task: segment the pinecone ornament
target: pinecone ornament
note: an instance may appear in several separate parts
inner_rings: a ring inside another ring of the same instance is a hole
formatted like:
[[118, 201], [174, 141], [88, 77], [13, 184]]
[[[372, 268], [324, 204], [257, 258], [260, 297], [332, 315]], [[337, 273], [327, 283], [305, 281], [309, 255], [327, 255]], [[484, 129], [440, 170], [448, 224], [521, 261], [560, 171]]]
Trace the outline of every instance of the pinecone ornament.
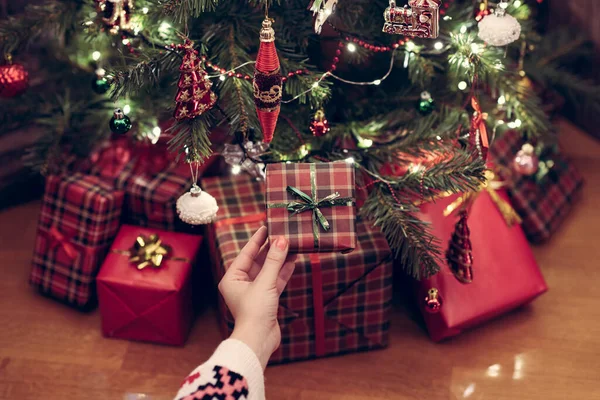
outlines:
[[473, 282], [473, 266], [472, 245], [470, 239], [470, 231], [467, 223], [468, 217], [468, 213], [466, 210], [462, 210], [459, 215], [460, 218], [455, 227], [455, 231], [452, 235], [446, 255], [449, 267], [457, 279], [461, 282], [467, 284]]

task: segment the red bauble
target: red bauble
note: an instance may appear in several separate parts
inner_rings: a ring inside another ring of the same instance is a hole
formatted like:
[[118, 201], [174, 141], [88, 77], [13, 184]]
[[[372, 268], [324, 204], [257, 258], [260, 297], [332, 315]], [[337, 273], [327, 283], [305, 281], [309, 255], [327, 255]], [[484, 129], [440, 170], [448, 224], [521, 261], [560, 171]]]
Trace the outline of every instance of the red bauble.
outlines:
[[29, 74], [22, 64], [9, 64], [7, 65], [0, 66], [0, 97], [8, 98], [14, 97], [26, 91], [29, 85]]
[[513, 162], [513, 167], [517, 173], [522, 175], [529, 176], [533, 175], [538, 172], [539, 164], [539, 160], [535, 153], [534, 147], [530, 144], [524, 144], [521, 149], [517, 154]]
[[460, 218], [455, 227], [455, 231], [452, 235], [446, 255], [449, 267], [457, 279], [464, 284], [473, 282], [473, 265], [472, 246], [470, 238], [470, 231], [467, 224], [468, 214], [466, 210], [460, 211]]
[[330, 131], [330, 125], [327, 119], [323, 110], [318, 110], [310, 124], [310, 130], [313, 135], [318, 137], [323, 136]]
[[428, 289], [428, 293], [424, 300], [424, 307], [427, 312], [432, 314], [437, 313], [440, 311], [443, 303], [439, 291], [435, 288]]

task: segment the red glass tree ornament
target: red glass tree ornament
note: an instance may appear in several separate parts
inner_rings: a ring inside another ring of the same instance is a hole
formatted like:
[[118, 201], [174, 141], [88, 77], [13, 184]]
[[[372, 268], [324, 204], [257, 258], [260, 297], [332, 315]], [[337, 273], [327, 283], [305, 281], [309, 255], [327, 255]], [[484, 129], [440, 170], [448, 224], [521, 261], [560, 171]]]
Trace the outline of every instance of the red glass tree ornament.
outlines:
[[311, 122], [309, 128], [311, 132], [314, 136], [319, 136], [317, 137], [323, 136], [330, 131], [330, 125], [325, 115], [324, 111], [321, 109], [316, 112], [314, 117]]
[[192, 42], [188, 40], [184, 45], [185, 54], [180, 67], [181, 74], [178, 84], [178, 91], [175, 100], [177, 104], [175, 109], [174, 116], [177, 120], [192, 119], [202, 114], [214, 106], [217, 99], [216, 95], [211, 91], [212, 83], [208, 77], [206, 71], [202, 69], [197, 53]]
[[275, 33], [272, 27], [272, 21], [267, 17], [262, 24], [262, 28], [260, 32], [260, 45], [256, 65], [254, 80], [253, 84], [255, 103], [259, 120], [263, 134], [263, 141], [268, 144], [272, 141], [280, 111], [281, 100], [282, 96], [282, 76], [280, 72], [280, 64], [275, 45]]
[[467, 210], [463, 210], [459, 213], [460, 218], [455, 227], [455, 231], [452, 235], [446, 255], [449, 267], [457, 279], [461, 282], [467, 284], [473, 281], [473, 267], [472, 245], [470, 239], [470, 231], [467, 224], [468, 214]]
[[433, 314], [438, 313], [441, 309], [443, 302], [438, 289], [436, 288], [432, 288], [428, 290], [427, 295], [424, 300], [425, 310], [429, 313]]
[[19, 64], [13, 64], [10, 57], [7, 57], [8, 63], [5, 65], [0, 66], [0, 97], [7, 98], [11, 98], [21, 94], [26, 91], [29, 85], [29, 74], [23, 65]]

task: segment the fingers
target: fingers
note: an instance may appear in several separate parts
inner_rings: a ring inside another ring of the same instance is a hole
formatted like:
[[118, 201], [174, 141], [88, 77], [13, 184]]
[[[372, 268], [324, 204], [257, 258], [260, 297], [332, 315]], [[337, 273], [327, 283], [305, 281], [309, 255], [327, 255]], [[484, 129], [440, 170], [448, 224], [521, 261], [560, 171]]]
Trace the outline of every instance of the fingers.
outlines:
[[278, 277], [276, 286], [278, 294], [281, 295], [290, 279], [293, 274], [295, 267], [295, 256], [293, 257], [288, 257], [288, 258], [281, 269]]
[[255, 233], [247, 244], [246, 244], [232, 264], [229, 269], [237, 270], [241, 270], [247, 273], [249, 272], [253, 264], [254, 259], [256, 258], [260, 251], [267, 238], [267, 229], [264, 225]]
[[287, 239], [282, 236], [278, 236], [271, 244], [262, 268], [256, 279], [257, 283], [268, 288], [276, 288], [279, 275], [288, 253], [289, 244]]

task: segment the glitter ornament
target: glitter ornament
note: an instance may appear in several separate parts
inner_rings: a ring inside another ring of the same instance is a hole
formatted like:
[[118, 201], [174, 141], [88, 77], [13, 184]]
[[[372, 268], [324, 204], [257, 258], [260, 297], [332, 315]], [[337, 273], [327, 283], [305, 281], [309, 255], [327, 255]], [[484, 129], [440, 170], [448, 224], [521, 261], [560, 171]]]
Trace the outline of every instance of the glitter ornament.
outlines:
[[457, 279], [462, 283], [471, 283], [473, 280], [473, 272], [472, 268], [473, 264], [472, 247], [470, 239], [470, 231], [467, 224], [468, 214], [466, 210], [462, 210], [459, 215], [460, 218], [455, 227], [455, 230], [452, 235], [446, 255], [449, 267]]
[[217, 101], [217, 97], [211, 89], [212, 84], [205, 70], [201, 67], [197, 52], [194, 48], [194, 43], [187, 39], [183, 47], [185, 54], [179, 69], [181, 73], [178, 85], [178, 91], [175, 100], [177, 104], [175, 109], [174, 116], [177, 120], [192, 119], [202, 114], [213, 107]]
[[534, 147], [530, 144], [526, 143], [522, 147], [518, 152], [513, 162], [513, 167], [516, 172], [520, 174], [525, 176], [529, 176], [533, 175], [537, 173], [539, 168], [539, 158], [536, 156]]
[[12, 64], [10, 56], [7, 56], [8, 64], [0, 66], [0, 97], [7, 98], [15, 97], [26, 91], [29, 85], [29, 76], [27, 71], [22, 64]]
[[275, 33], [272, 27], [272, 20], [266, 18], [262, 23], [262, 28], [260, 32], [260, 45], [256, 63], [255, 74], [253, 83], [255, 104], [265, 143], [270, 143], [273, 138], [280, 111], [281, 103], [283, 78], [280, 72], [280, 64], [275, 45]]
[[182, 221], [191, 225], [197, 225], [208, 224], [214, 222], [219, 208], [216, 199], [211, 195], [203, 191], [195, 183], [189, 192], [182, 195], [176, 202], [176, 207], [179, 217]]
[[509, 5], [503, 0], [494, 11], [494, 13], [486, 16], [478, 23], [479, 32], [478, 35], [480, 39], [490, 45], [497, 46], [504, 46], [509, 44], [518, 39], [521, 33], [521, 25], [515, 18], [508, 14], [506, 14], [506, 9]]
[[116, 134], [121, 134], [119, 135], [126, 134], [132, 128], [132, 124], [130, 118], [124, 114], [124, 112], [119, 108], [115, 109], [113, 117], [112, 117], [109, 125], [112, 132]]
[[424, 300], [424, 307], [427, 312], [433, 314], [438, 313], [441, 309], [443, 303], [438, 289], [434, 288], [428, 290], [427, 295]]
[[260, 157], [268, 151], [269, 145], [265, 143], [259, 142], [255, 143], [248, 140], [241, 144], [225, 144], [222, 154], [227, 164], [234, 166], [239, 166], [241, 170], [246, 172], [257, 180], [265, 180], [265, 166]]
[[426, 91], [423, 91], [420, 96], [420, 100], [418, 104], [418, 109], [420, 113], [424, 115], [428, 115], [432, 113], [435, 108], [435, 103], [433, 99], [432, 98], [430, 93]]
[[314, 117], [311, 122], [309, 129], [313, 135], [318, 137], [323, 136], [330, 131], [330, 125], [325, 115], [324, 111], [321, 109], [315, 113]]
[[92, 88], [95, 93], [100, 94], [104, 94], [109, 91], [110, 87], [110, 83], [106, 78], [104, 69], [100, 68], [96, 70], [96, 77], [92, 82]]

